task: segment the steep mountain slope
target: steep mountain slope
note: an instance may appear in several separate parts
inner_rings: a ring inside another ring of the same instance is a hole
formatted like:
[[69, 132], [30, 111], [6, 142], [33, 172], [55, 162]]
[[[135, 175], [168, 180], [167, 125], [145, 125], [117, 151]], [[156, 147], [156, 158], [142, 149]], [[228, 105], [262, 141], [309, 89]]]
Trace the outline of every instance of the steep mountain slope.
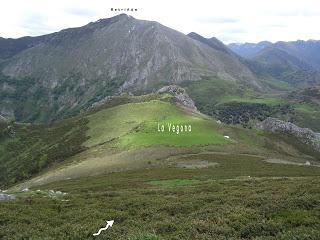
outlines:
[[293, 56], [294, 56], [307, 64], [315, 69], [315, 70], [320, 71], [320, 41], [318, 40], [311, 40], [305, 41], [300, 40], [296, 41], [284, 42], [283, 41], [275, 43], [273, 46], [274, 47], [281, 50], [286, 52]]
[[202, 36], [194, 32], [192, 32], [188, 34], [188, 36], [207, 45], [210, 47], [219, 51], [223, 51], [227, 53], [231, 53], [231, 52], [226, 45], [225, 45], [220, 41], [216, 38], [215, 37], [209, 38], [205, 38]]
[[0, 60], [6, 59], [11, 57], [20, 52], [26, 49], [36, 45], [42, 41], [43, 37], [24, 37], [17, 39], [7, 39], [0, 37]]
[[55, 33], [43, 36], [40, 42], [20, 52], [1, 63], [2, 75], [0, 79], [1, 101], [1, 112], [15, 117], [19, 120], [36, 121], [46, 121], [56, 119], [77, 113], [81, 109], [107, 96], [125, 92], [132, 92], [136, 93], [151, 91], [169, 83], [177, 83], [200, 80], [206, 76], [214, 76], [229, 81], [245, 83], [251, 86], [259, 86], [252, 72], [233, 55], [222, 49], [213, 48], [156, 22], [138, 20], [124, 14], [107, 19], [102, 19], [79, 28], [68, 29]]
[[281, 50], [294, 57], [298, 59], [316, 70], [320, 70], [320, 40], [310, 40], [306, 41], [300, 40], [295, 41], [287, 41], [289, 42], [281, 41], [277, 42], [273, 44], [267, 41], [263, 41], [258, 43], [246, 43], [242, 44], [236, 43], [232, 43], [227, 46], [236, 53], [241, 56], [249, 59], [254, 58], [262, 54], [264, 50], [268, 48], [272, 48], [273, 50], [277, 49]]
[[[287, 84], [292, 87], [305, 87], [317, 85], [320, 83], [320, 56], [320, 41], [311, 40], [305, 41], [298, 40], [298, 41], [283, 42], [282, 41], [272, 44], [268, 42], [262, 42], [255, 44], [232, 44], [228, 45], [233, 51], [248, 59], [248, 65], [252, 71], [262, 78], [266, 79], [269, 86], [272, 88], [286, 89], [285, 85]], [[278, 80], [280, 83], [276, 84]]]
[[251, 59], [251, 69], [259, 75], [266, 78], [270, 77], [286, 82], [292, 86], [299, 87], [305, 87], [312, 86], [316, 85], [320, 83], [320, 73], [310, 65], [304, 61], [299, 56], [295, 56], [288, 52], [273, 46], [264, 49]]
[[229, 44], [228, 47], [235, 53], [244, 58], [242, 62], [246, 65], [257, 75], [265, 89], [272, 91], [289, 91], [297, 88], [301, 88], [318, 85], [320, 82], [320, 73], [318, 69], [319, 59], [318, 60], [319, 46], [319, 41], [308, 40], [310, 41], [280, 42], [272, 43], [267, 41], [263, 41], [258, 43], [246, 43], [242, 44], [236, 43]]
[[245, 58], [249, 58], [254, 56], [263, 49], [272, 45], [272, 43], [268, 41], [262, 41], [258, 43], [234, 43], [228, 44], [228, 46], [232, 51], [241, 56]]

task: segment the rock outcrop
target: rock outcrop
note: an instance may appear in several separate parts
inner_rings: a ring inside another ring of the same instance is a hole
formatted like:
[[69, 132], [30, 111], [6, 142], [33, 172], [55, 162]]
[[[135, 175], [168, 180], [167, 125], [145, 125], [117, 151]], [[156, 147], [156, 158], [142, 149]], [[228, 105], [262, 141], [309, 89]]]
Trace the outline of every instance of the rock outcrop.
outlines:
[[257, 124], [257, 127], [266, 130], [274, 132], [281, 132], [289, 134], [296, 137], [297, 139], [303, 143], [310, 145], [313, 149], [319, 152], [320, 152], [320, 133], [313, 132], [313, 131], [307, 128], [302, 128], [292, 123], [269, 117], [265, 120]]
[[157, 92], [160, 93], [170, 93], [174, 95], [178, 103], [179, 103], [183, 106], [188, 108], [194, 111], [197, 111], [197, 109], [194, 102], [191, 98], [187, 93], [185, 89], [176, 85], [168, 85], [170, 86], [165, 86], [158, 90]]
[[0, 123], [2, 121], [3, 122], [7, 121], [7, 119], [1, 115], [0, 116]]
[[13, 200], [16, 198], [14, 197], [16, 196], [7, 194], [1, 193], [0, 194], [0, 201], [5, 200]]

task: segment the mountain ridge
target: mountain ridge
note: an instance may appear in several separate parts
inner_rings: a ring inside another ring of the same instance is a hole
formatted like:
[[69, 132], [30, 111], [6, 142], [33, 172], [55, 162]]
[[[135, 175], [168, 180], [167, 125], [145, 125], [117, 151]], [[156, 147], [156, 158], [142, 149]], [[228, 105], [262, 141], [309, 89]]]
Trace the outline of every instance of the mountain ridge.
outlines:
[[260, 42], [256, 44], [251, 43], [243, 44], [229, 44], [229, 47], [235, 52], [247, 59], [249, 68], [262, 78], [269, 78], [286, 82], [291, 86], [301, 88], [311, 86], [317, 86], [320, 82], [320, 41], [314, 40], [302, 41], [304, 40], [299, 40], [295, 41], [291, 41], [287, 42], [283, 41], [279, 41], [275, 43], [265, 42]]
[[72, 115], [109, 95], [115, 95], [127, 92], [139, 94], [156, 90], [165, 85], [176, 84], [187, 81], [200, 81], [203, 77], [214, 76], [227, 81], [244, 83], [256, 88], [260, 86], [251, 70], [229, 51], [213, 48], [184, 34], [153, 21], [139, 20], [124, 14], [110, 18], [99, 20], [78, 28], [72, 28], [48, 35], [41, 36], [41, 42], [23, 50], [11, 57], [2, 61], [0, 70], [3, 76], [0, 82], [0, 91], [2, 88], [2, 104], [0, 104], [0, 113], [9, 113], [18, 120], [27, 121], [49, 121]]

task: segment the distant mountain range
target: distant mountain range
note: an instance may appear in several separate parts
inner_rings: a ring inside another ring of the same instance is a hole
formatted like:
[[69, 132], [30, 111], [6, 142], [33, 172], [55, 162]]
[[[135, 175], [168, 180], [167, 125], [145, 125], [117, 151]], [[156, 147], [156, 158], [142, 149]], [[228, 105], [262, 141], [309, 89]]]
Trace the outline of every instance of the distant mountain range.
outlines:
[[268, 54], [273, 51], [282, 51], [295, 58], [316, 70], [320, 71], [320, 40], [309, 40], [307, 41], [300, 40], [296, 41], [290, 41], [288, 42], [280, 41], [273, 44], [273, 43], [267, 41], [263, 41], [258, 43], [243, 43], [245, 44], [237, 43], [232, 43], [228, 45], [230, 49], [239, 55], [245, 58], [258, 59], [263, 56]]
[[228, 47], [233, 51], [239, 55], [245, 58], [249, 58], [254, 56], [258, 53], [263, 49], [267, 47], [272, 45], [272, 43], [268, 41], [262, 41], [258, 43], [234, 43], [228, 44]]
[[228, 45], [234, 52], [249, 60], [251, 70], [257, 74], [258, 76], [266, 78], [271, 77], [281, 81], [283, 81], [295, 86], [304, 87], [312, 85], [318, 85], [320, 81], [320, 41], [313, 40], [305, 41], [298, 40], [300, 41], [282, 42], [284, 41], [277, 42], [273, 44], [269, 42], [265, 41], [257, 43], [233, 44]]

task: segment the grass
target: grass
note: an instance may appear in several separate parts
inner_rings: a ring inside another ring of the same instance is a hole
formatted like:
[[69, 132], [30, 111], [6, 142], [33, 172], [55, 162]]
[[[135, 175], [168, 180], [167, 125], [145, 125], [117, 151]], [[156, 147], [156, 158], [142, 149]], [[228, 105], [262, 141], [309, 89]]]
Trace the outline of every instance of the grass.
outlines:
[[261, 81], [268, 87], [274, 90], [287, 91], [295, 89], [287, 82], [276, 79], [277, 80], [273, 79], [266, 79]]
[[[120, 97], [110, 102], [116, 105], [106, 106], [74, 118], [48, 125], [38, 124], [40, 125], [8, 123], [1, 123], [0, 134], [0, 163], [4, 166], [0, 170], [0, 186], [10, 185], [32, 177], [47, 170], [49, 166], [54, 166], [63, 161], [89, 148], [110, 142], [117, 148], [122, 149], [158, 145], [186, 146], [231, 143], [216, 131], [216, 127], [213, 123], [199, 115], [193, 115], [183, 111], [169, 102], [171, 97], [167, 94], [162, 95], [156, 94], [151, 94], [146, 96], [136, 97]], [[179, 124], [183, 123], [192, 125], [192, 132], [181, 132], [180, 134], [165, 132], [160, 134], [157, 130], [157, 123], [164, 123]]]
[[[103, 110], [89, 116], [89, 129], [87, 132], [89, 138], [84, 146], [90, 147], [110, 141], [115, 141], [118, 147], [122, 148], [127, 147], [133, 147], [159, 145], [163, 144], [167, 145], [184, 146], [214, 144], [224, 144], [230, 142], [216, 131], [216, 126], [211, 122], [203, 117], [190, 115], [167, 102], [155, 100], [154, 101], [141, 103], [131, 103]], [[172, 132], [167, 129], [168, 124], [177, 125], [192, 125], [192, 132]], [[165, 126], [165, 132], [159, 132], [158, 130], [158, 124]]]
[[298, 104], [294, 104], [294, 106], [295, 110], [296, 110], [303, 113], [310, 113], [314, 112], [319, 111], [320, 108], [316, 107], [306, 103], [296, 103]]
[[43, 239], [43, 235], [47, 239], [95, 239], [92, 235], [110, 219], [115, 219], [114, 226], [110, 230], [102, 232], [100, 239], [167, 239], [171, 240], [200, 239], [259, 239], [263, 240], [290, 239], [319, 239], [320, 193], [320, 168], [313, 167], [266, 163], [257, 157], [217, 154], [198, 154], [177, 158], [185, 161], [199, 159], [204, 159], [210, 162], [219, 162], [217, 166], [204, 169], [187, 169], [166, 165], [150, 168], [58, 182], [35, 188], [45, 192], [51, 189], [69, 193], [63, 199], [49, 198], [44, 195], [30, 195], [18, 196], [18, 200], [2, 202], [0, 206], [0, 239]]
[[280, 94], [263, 94], [265, 95], [253, 96], [255, 95], [244, 97], [231, 95], [227, 95], [222, 98], [221, 99], [220, 103], [235, 102], [240, 102], [257, 103], [275, 105], [280, 104], [282, 103], [281, 98], [282, 95]]
[[[21, 125], [16, 130], [16, 136], [29, 136], [21, 154], [25, 155], [26, 151], [46, 150], [45, 145], [55, 150], [50, 154], [85, 148], [86, 149], [53, 168], [47, 169], [42, 180], [27, 193], [12, 192], [18, 199], [10, 201], [2, 201], [0, 205], [0, 239], [8, 240], [23, 239], [96, 239], [91, 235], [105, 225], [106, 220], [115, 219], [113, 227], [101, 233], [99, 239], [150, 240], [168, 239], [173, 240], [242, 239], [263, 240], [320, 239], [320, 188], [320, 167], [270, 163], [263, 160], [270, 158], [309, 160], [314, 153], [306, 149], [301, 150], [301, 144], [291, 139], [271, 133], [218, 124], [200, 115], [186, 112], [162, 99], [151, 97], [146, 99], [136, 99], [136, 103], [128, 99], [116, 100], [117, 104], [103, 107], [81, 116], [82, 125], [75, 124], [78, 118], [57, 125], [53, 124], [41, 135], [36, 127]], [[5, 126], [2, 130], [0, 149], [1, 156], [7, 152], [9, 141], [12, 148], [10, 153], [20, 150], [21, 145], [17, 144], [21, 139], [9, 137]], [[192, 132], [173, 133], [157, 131], [157, 124], [178, 123], [192, 124]], [[206, 163], [206, 167], [185, 168], [187, 164]], [[21, 162], [22, 157], [16, 164], [29, 164]], [[230, 140], [224, 139], [224, 135], [230, 136]], [[67, 194], [57, 194], [57, 190]], [[66, 160], [61, 156], [60, 160]]]
[[[187, 112], [171, 104], [169, 95], [150, 94], [145, 96], [137, 97], [130, 97], [126, 96], [117, 98], [100, 107], [78, 117], [47, 126], [41, 125], [36, 126], [24, 124], [16, 125], [16, 138], [2, 137], [0, 147], [0, 160], [8, 165], [2, 171], [7, 170], [1, 175], [3, 185], [15, 183], [34, 176], [40, 174], [32, 183], [38, 182], [43, 183], [101, 173], [148, 167], [157, 164], [156, 160], [165, 158], [175, 154], [193, 151], [202, 151], [200, 147], [215, 146], [218, 151], [246, 152], [265, 156], [269, 154], [285, 156], [304, 157], [295, 150], [305, 153], [301, 148], [293, 147], [292, 143], [286, 139], [281, 142], [277, 140], [271, 140], [272, 136], [262, 134], [254, 129], [245, 129], [238, 127], [219, 124], [201, 115]], [[192, 126], [192, 132], [168, 132], [168, 125], [184, 124]], [[158, 132], [158, 124], [164, 124], [165, 132]], [[231, 138], [227, 140], [223, 135], [227, 135]], [[160, 148], [164, 145], [168, 148]]]

